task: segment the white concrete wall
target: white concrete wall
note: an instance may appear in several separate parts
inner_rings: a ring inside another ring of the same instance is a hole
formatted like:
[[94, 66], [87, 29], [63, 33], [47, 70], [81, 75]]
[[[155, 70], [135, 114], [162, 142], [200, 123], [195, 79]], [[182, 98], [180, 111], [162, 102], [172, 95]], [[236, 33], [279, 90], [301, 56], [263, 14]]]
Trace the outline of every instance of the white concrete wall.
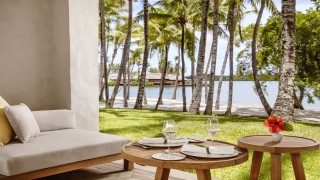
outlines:
[[52, 49], [52, 1], [30, 0], [1, 0], [0, 3], [0, 94], [12, 104], [16, 104], [21, 102], [25, 103], [33, 109], [46, 109], [51, 107], [53, 103], [53, 84], [51, 83], [53, 79], [53, 75], [51, 67], [53, 62]]
[[70, 71], [71, 77], [71, 108], [77, 112], [76, 118], [84, 120], [77, 122], [77, 128], [86, 128], [94, 130], [98, 130], [99, 124], [97, 120], [99, 111], [98, 90], [98, 48], [98, 0], [69, 0], [70, 47], [70, 57], [71, 67]]
[[6, 99], [10, 104], [25, 103], [33, 110], [50, 109], [71, 109], [76, 112], [77, 122], [77, 127], [79, 128], [98, 131], [98, 111], [99, 107], [98, 96], [98, 67], [97, 63], [98, 55], [98, 0], [0, 0], [0, 95]]
[[69, 23], [69, 9], [68, 0], [53, 0], [53, 20], [52, 24], [53, 32], [53, 42], [54, 46], [53, 51], [53, 81], [54, 85], [53, 90], [55, 92], [55, 98], [59, 101], [55, 101], [54, 108], [62, 108], [71, 109], [71, 96], [70, 73], [70, 46]]

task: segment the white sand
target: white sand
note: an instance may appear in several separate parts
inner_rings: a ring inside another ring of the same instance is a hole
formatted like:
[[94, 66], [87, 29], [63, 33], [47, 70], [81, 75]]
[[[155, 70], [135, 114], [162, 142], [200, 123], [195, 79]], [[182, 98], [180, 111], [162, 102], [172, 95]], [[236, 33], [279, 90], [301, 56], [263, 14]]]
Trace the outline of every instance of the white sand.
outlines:
[[[233, 106], [232, 109], [232, 114], [236, 115], [247, 116], [267, 116], [267, 114], [263, 108], [255, 107], [248, 107], [244, 105]], [[297, 110], [299, 109], [295, 110], [295, 119], [301, 119], [305, 120], [319, 122], [320, 124], [320, 111], [312, 110]], [[163, 99], [163, 105], [160, 105], [158, 109], [160, 110], [175, 111], [182, 111], [182, 101], [174, 100]], [[143, 105], [143, 109], [154, 109], [156, 105], [157, 101], [157, 99], [147, 98], [148, 103], [147, 105]], [[123, 98], [121, 97], [117, 97], [115, 101], [114, 106], [116, 108], [123, 108]], [[217, 110], [213, 109], [213, 112], [217, 114], [224, 114], [226, 110], [227, 106], [225, 105], [221, 105], [219, 110]], [[128, 101], [128, 108], [133, 108], [135, 103], [135, 97], [131, 97]], [[201, 104], [200, 111], [202, 111], [203, 112], [205, 108], [205, 104]], [[102, 103], [100, 103], [100, 108], [104, 108], [106, 106]], [[187, 103], [187, 110], [189, 107], [189, 103]]]

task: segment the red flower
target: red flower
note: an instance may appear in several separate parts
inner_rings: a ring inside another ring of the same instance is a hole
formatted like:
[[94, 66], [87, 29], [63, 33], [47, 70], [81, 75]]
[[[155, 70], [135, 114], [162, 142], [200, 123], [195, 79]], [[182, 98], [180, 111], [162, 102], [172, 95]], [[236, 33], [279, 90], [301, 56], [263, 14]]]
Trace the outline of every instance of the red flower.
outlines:
[[269, 116], [267, 120], [264, 121], [264, 125], [267, 127], [269, 127], [269, 131], [272, 133], [276, 133], [280, 131], [284, 131], [285, 129], [284, 124], [283, 126], [283, 121], [281, 117], [277, 117], [279, 118], [273, 116]]

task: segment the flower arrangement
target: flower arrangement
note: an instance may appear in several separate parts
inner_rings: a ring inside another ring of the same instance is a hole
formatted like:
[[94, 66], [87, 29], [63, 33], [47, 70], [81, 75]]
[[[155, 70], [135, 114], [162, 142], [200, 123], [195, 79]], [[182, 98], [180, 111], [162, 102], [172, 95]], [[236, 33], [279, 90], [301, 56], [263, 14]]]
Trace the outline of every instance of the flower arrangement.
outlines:
[[282, 131], [293, 131], [293, 129], [292, 125], [286, 122], [285, 123], [281, 117], [277, 117], [270, 115], [272, 116], [269, 116], [267, 120], [264, 121], [264, 125], [267, 127], [269, 127], [269, 131], [272, 133], [278, 133]]

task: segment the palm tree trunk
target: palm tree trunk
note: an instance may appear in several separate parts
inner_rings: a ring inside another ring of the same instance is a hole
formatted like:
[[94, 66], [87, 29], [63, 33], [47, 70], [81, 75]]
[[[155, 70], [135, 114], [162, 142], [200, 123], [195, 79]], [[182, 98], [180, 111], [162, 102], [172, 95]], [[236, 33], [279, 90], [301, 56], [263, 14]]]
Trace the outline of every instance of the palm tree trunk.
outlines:
[[272, 114], [276, 116], [280, 116], [287, 122], [294, 122], [294, 116], [293, 118], [294, 112], [294, 85], [295, 63], [295, 43], [296, 45], [295, 38], [295, 8], [296, 0], [282, 0], [282, 56], [281, 71], [279, 83], [279, 89], [278, 94], [273, 110]]
[[228, 30], [229, 28], [230, 40], [229, 38], [230, 43], [229, 52], [229, 64], [230, 68], [229, 83], [228, 102], [227, 109], [225, 113], [227, 115], [231, 115], [232, 102], [233, 96], [233, 57], [234, 39], [235, 27], [236, 21], [234, 15], [235, 7], [235, 3], [232, 3], [229, 5], [228, 20], [230, 23]]
[[[105, 84], [103, 84], [102, 88], [100, 88], [99, 100], [100, 98], [103, 99], [103, 92], [105, 92], [105, 96], [107, 97], [106, 100], [106, 108], [109, 100], [109, 91], [108, 87], [106, 91], [108, 92], [103, 91], [105, 90]], [[109, 68], [107, 68], [106, 74], [103, 70], [103, 79], [108, 79], [108, 77], [110, 73], [113, 66], [114, 58], [113, 56], [110, 65], [109, 63]], [[107, 43], [107, 51], [105, 52], [108, 52], [109, 46], [109, 42], [110, 44], [109, 39], [108, 41], [109, 28], [107, 28], [107, 37], [106, 39], [108, 40]], [[105, 57], [108, 58], [108, 56]], [[106, 63], [108, 61], [107, 59]], [[105, 66], [108, 67], [108, 65]]]
[[196, 85], [195, 82], [195, 59], [191, 59], [191, 77], [192, 91], [193, 94], [194, 90], [194, 89]]
[[[122, 76], [123, 75], [126, 68], [126, 64], [127, 64], [129, 58], [129, 54], [131, 38], [132, 17], [132, 0], [129, 0], [129, 2], [128, 25], [127, 33], [124, 46], [121, 62], [120, 67], [117, 78], [112, 95], [109, 102], [109, 107], [112, 108], [114, 104], [115, 99], [119, 89], [120, 83]], [[125, 87], [125, 84], [124, 85]], [[125, 95], [124, 96], [125, 98]]]
[[299, 100], [295, 92], [294, 93], [294, 107], [295, 109], [299, 109], [304, 110], [304, 108], [302, 104]]
[[130, 62], [131, 61], [128, 61], [128, 65], [127, 69], [128, 79], [127, 87], [128, 91], [127, 92], [127, 96], [126, 94], [128, 101], [130, 98], [130, 93], [131, 79], [130, 63]]
[[[116, 56], [118, 51], [118, 45], [115, 45], [112, 56], [111, 62], [109, 66], [110, 67], [111, 67], [112, 67]], [[111, 68], [110, 68], [109, 68], [108, 74], [109, 72], [110, 74]]]
[[[195, 48], [196, 48], [194, 45], [194, 50], [191, 52], [193, 52], [192, 56], [190, 60], [191, 60], [191, 77], [192, 93], [193, 93], [196, 86], [195, 79]], [[196, 31], [197, 26], [194, 22], [193, 25], [193, 30], [192, 32], [194, 37], [196, 37], [195, 33]]]
[[203, 74], [204, 62], [206, 47], [207, 26], [208, 16], [208, 12], [209, 0], [203, 0], [202, 13], [202, 17], [201, 32], [199, 48], [197, 64], [197, 77], [195, 90], [194, 90], [192, 98], [192, 102], [190, 106], [189, 112], [193, 114], [200, 114], [200, 106], [202, 93], [203, 79]]
[[173, 94], [172, 99], [176, 99], [177, 86], [178, 86], [179, 79], [180, 65], [180, 57], [181, 59], [180, 46], [178, 49], [178, 62], [176, 68], [176, 74], [175, 85]]
[[[106, 66], [107, 60], [107, 53], [105, 45], [106, 45], [105, 28], [106, 30], [105, 20], [104, 3], [104, 2], [105, 1], [101, 0], [99, 2], [100, 13], [101, 23], [101, 31], [100, 35], [101, 47], [101, 61], [104, 66], [103, 67], [103, 71], [104, 77], [107, 71], [107, 64]], [[101, 85], [101, 87], [105, 86], [106, 88], [104, 89], [108, 89], [108, 84], [108, 79], [105, 79], [105, 84], [103, 85]], [[107, 108], [108, 98], [108, 91], [104, 91], [106, 92], [106, 106]], [[102, 97], [101, 95], [100, 97]]]
[[181, 37], [181, 54], [182, 68], [181, 72], [182, 78], [182, 91], [183, 107], [183, 112], [187, 112], [186, 103], [186, 98], [185, 81], [185, 68], [184, 51], [184, 46], [185, 36], [184, 38], [185, 34], [185, 24], [183, 23], [181, 23], [181, 28], [182, 32]]
[[[163, 62], [162, 64], [163, 58], [165, 62], [165, 58], [162, 57], [166, 55], [163, 55], [163, 52], [161, 52], [161, 58], [159, 68], [160, 73], [161, 71], [161, 76], [159, 88], [159, 95], [161, 94], [161, 90], [164, 85], [163, 80], [162, 82], [162, 77], [164, 76], [163, 72], [164, 72]], [[162, 105], [163, 105], [162, 96], [161, 97], [159, 101], [159, 104]]]
[[125, 68], [123, 72], [123, 98], [124, 106], [122, 107], [128, 107], [127, 96], [127, 76], [126, 78], [127, 74], [126, 72], [127, 70], [127, 66], [125, 66]]
[[217, 91], [217, 95], [215, 107], [216, 111], [217, 110], [221, 109], [219, 108], [220, 104], [220, 97], [222, 85], [223, 77], [224, 77], [225, 69], [227, 63], [229, 51], [229, 47], [230, 45], [228, 40], [228, 44], [226, 50], [224, 59], [220, 75], [219, 80]]
[[103, 66], [103, 71], [102, 84], [103, 85], [100, 89], [99, 87], [99, 100], [103, 100], [104, 98], [103, 97], [103, 93], [105, 88], [105, 84], [103, 80], [104, 80], [104, 73], [105, 75], [104, 71], [104, 67]]
[[[117, 49], [119, 48], [115, 48], [113, 53], [111, 63], [109, 64], [109, 68], [107, 70], [107, 78], [106, 76], [107, 80], [110, 73], [113, 66], [113, 64], [115, 57], [117, 53]], [[100, 100], [104, 99], [103, 98], [103, 93], [105, 89], [105, 85], [103, 84], [104, 85], [100, 88], [99, 99]], [[104, 93], [108, 94], [106, 96], [107, 101], [109, 101], [109, 90], [107, 87], [107, 92]], [[109, 42], [108, 40], [107, 47], [107, 51], [108, 53], [109, 46]], [[105, 73], [103, 70], [102, 78], [104, 79]], [[109, 102], [106, 102], [106, 106], [108, 103]], [[104, 68], [103, 69], [104, 71]]]
[[213, 32], [212, 53], [211, 64], [210, 79], [208, 96], [206, 106], [204, 113], [206, 115], [212, 115], [213, 100], [214, 90], [215, 79], [216, 63], [217, 54], [218, 36], [218, 29], [219, 11], [219, 0], [214, 0], [214, 13]]
[[208, 79], [208, 76], [207, 76], [210, 65], [212, 60], [213, 48], [214, 43], [212, 41], [210, 53], [206, 67], [205, 74], [204, 72], [205, 77], [204, 78], [205, 94], [205, 99], [209, 98], [208, 97], [208, 89], [209, 91], [208, 85], [208, 81], [207, 83]]
[[[109, 40], [110, 28], [110, 24], [107, 24], [106, 29], [107, 29], [106, 34], [106, 35], [105, 39], [107, 40], [106, 43], [107, 44], [106, 47], [106, 51], [104, 66], [107, 68], [105, 73], [103, 70], [103, 79], [107, 79], [108, 81], [108, 77], [110, 70], [111, 69], [106, 67], [108, 67], [107, 62], [108, 64], [108, 58], [107, 54], [109, 50], [110, 41]], [[106, 108], [109, 100], [109, 89], [104, 87], [106, 87], [107, 86], [108, 88], [108, 83], [106, 86], [104, 83], [100, 90], [100, 94], [99, 97], [102, 97], [103, 100], [103, 92], [105, 92], [106, 100]], [[107, 89], [106, 90], [106, 91], [103, 90]]]
[[[104, 89], [104, 84], [103, 80], [104, 76], [104, 63], [103, 59], [104, 61], [102, 50], [103, 52], [102, 47], [99, 48], [101, 48], [100, 52], [100, 56], [99, 71], [99, 91], [100, 89], [99, 97], [99, 101], [102, 100], [103, 100], [103, 90], [102, 92], [100, 91]], [[100, 43], [102, 38], [101, 35], [102, 37], [101, 33], [103, 32], [100, 32]], [[100, 29], [102, 28], [100, 23]], [[101, 43], [100, 46], [102, 46]]]
[[144, 16], [144, 37], [145, 41], [144, 44], [144, 51], [143, 62], [140, 79], [139, 80], [139, 87], [137, 96], [135, 104], [134, 109], [140, 109], [141, 111], [142, 107], [143, 97], [145, 93], [145, 86], [146, 72], [148, 64], [149, 46], [149, 42], [148, 32], [149, 34], [148, 25], [148, 0], [144, 0], [143, 2], [145, 3], [143, 4], [144, 10], [143, 8]]
[[[299, 92], [300, 92], [299, 97], [298, 99], [302, 107], [302, 103], [305, 93], [305, 87], [303, 86], [298, 86]], [[302, 108], [304, 109], [303, 106]]]
[[146, 93], [146, 89], [144, 89], [143, 98], [144, 105], [147, 105], [148, 103]]
[[165, 64], [164, 64], [162, 76], [161, 81], [162, 85], [160, 91], [158, 100], [156, 105], [155, 110], [158, 110], [158, 106], [160, 105], [160, 101], [162, 101], [162, 97], [165, 84], [165, 80], [167, 68], [168, 62], [168, 53], [170, 45], [170, 44], [166, 45], [165, 46]]
[[108, 83], [108, 79], [110, 68], [110, 66], [108, 69], [108, 58], [107, 54], [109, 50], [109, 46], [110, 42], [109, 40], [110, 28], [110, 24], [108, 24], [107, 27], [107, 37], [106, 35], [107, 43], [105, 61], [104, 66], [105, 64], [105, 70], [106, 70], [104, 74], [105, 84], [104, 88], [105, 89], [101, 90], [105, 92], [106, 101], [105, 102], [106, 108], [109, 102], [109, 92]]
[[261, 5], [256, 22], [254, 29], [252, 41], [252, 64], [253, 76], [255, 84], [256, 89], [261, 102], [264, 107], [265, 110], [270, 117], [272, 110], [264, 95], [259, 79], [257, 67], [257, 62], [256, 47], [258, 32], [259, 27], [263, 12], [265, 5], [265, 0], [261, 0]]

